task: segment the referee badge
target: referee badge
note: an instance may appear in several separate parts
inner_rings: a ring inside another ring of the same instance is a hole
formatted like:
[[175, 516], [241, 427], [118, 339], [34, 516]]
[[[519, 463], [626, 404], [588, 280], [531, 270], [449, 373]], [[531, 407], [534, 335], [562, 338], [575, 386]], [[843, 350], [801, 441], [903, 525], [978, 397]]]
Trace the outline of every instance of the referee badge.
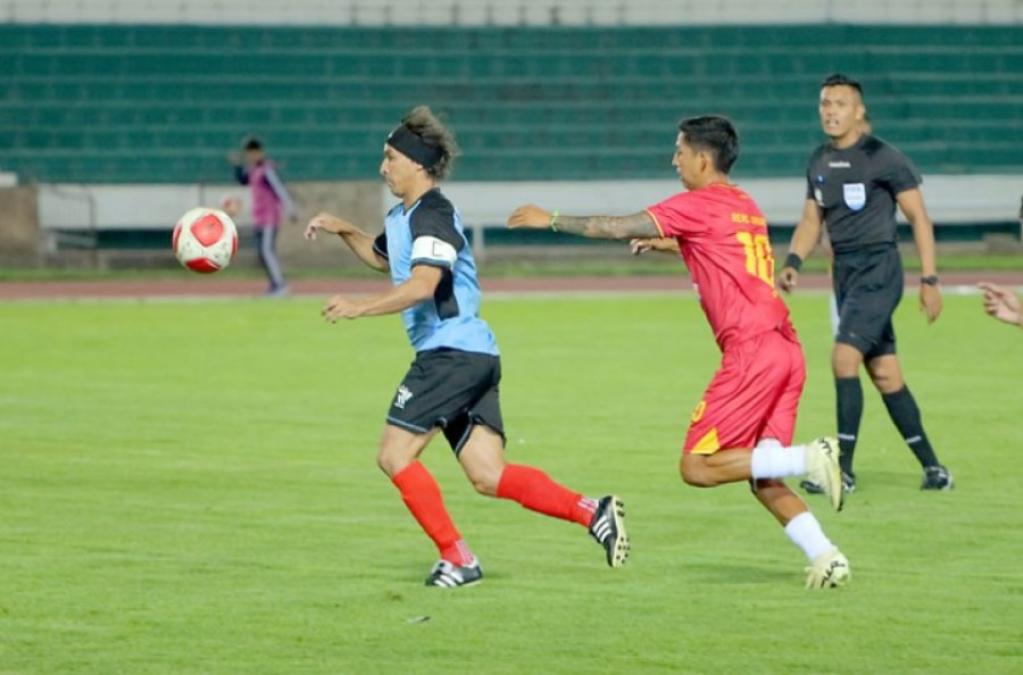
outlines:
[[847, 183], [843, 185], [843, 195], [845, 203], [852, 211], [859, 211], [865, 206], [866, 200], [866, 192], [864, 183]]

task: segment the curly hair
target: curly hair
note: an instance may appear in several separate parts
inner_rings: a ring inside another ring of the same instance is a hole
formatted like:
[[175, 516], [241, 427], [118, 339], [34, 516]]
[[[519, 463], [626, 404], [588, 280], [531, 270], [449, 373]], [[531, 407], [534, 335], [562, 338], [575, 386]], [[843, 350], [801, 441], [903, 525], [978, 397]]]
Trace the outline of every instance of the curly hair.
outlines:
[[442, 158], [432, 167], [426, 170], [430, 175], [440, 180], [450, 175], [454, 161], [461, 153], [453, 132], [434, 114], [428, 106], [417, 106], [408, 112], [401, 120], [401, 124], [420, 137], [428, 144], [439, 148], [443, 154]]

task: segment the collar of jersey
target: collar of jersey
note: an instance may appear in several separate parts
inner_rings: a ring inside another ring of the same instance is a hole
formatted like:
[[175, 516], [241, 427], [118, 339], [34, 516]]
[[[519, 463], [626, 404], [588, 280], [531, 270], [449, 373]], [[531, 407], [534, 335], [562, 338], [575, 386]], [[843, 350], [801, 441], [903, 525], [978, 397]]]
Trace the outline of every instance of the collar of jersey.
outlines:
[[438, 190], [439, 188], [435, 186], [426, 192], [421, 195], [420, 198], [406, 209], [403, 203], [401, 204], [402, 210], [403, 215], [406, 215], [418, 206], [422, 199], [426, 196], [431, 192]]

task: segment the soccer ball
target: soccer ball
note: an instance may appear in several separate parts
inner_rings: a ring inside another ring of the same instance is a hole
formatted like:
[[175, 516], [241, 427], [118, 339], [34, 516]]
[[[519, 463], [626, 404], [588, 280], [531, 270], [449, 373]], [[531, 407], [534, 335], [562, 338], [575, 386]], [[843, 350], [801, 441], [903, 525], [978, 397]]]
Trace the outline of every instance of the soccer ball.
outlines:
[[195, 208], [184, 214], [177, 223], [173, 231], [172, 244], [175, 255], [182, 265], [193, 271], [201, 273], [212, 273], [227, 267], [237, 251], [238, 245], [237, 229], [231, 218], [221, 210], [205, 208]]

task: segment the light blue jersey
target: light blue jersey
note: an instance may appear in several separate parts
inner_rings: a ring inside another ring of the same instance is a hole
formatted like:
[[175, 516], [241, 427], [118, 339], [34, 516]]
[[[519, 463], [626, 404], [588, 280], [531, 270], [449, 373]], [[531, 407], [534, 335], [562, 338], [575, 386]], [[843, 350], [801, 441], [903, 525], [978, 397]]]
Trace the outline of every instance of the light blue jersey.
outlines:
[[425, 194], [407, 210], [400, 203], [390, 210], [385, 219], [385, 231], [373, 242], [376, 253], [388, 260], [393, 284], [398, 285], [408, 281], [415, 265], [429, 265], [441, 268], [445, 272], [433, 298], [403, 311], [402, 319], [415, 352], [444, 348], [495, 355], [499, 354], [495, 338], [487, 323], [479, 317], [481, 295], [475, 263], [465, 237], [460, 216], [449, 201], [435, 188]]

